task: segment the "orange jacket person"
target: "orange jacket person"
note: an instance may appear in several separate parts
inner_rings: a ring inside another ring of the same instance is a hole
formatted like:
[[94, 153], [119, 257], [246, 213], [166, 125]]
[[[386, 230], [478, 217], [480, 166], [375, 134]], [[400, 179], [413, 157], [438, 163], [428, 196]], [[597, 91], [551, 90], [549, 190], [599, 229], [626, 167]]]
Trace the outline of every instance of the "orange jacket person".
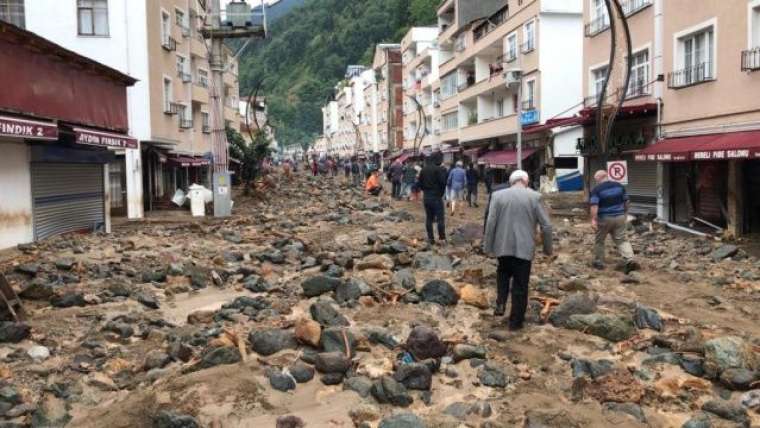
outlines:
[[378, 172], [376, 168], [371, 173], [368, 179], [365, 186], [365, 191], [369, 194], [374, 196], [378, 196], [382, 190], [382, 186], [380, 185]]

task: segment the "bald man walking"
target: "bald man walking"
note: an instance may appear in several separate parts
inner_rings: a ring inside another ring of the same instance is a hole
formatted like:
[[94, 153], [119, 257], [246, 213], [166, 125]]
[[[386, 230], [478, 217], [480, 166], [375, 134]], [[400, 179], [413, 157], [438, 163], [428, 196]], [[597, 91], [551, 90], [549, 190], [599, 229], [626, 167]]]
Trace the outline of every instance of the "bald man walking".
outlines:
[[634, 252], [625, 235], [627, 223], [627, 217], [630, 205], [630, 201], [625, 188], [622, 184], [609, 180], [607, 172], [600, 170], [595, 173], [594, 178], [597, 184], [590, 194], [591, 216], [592, 226], [596, 232], [593, 267], [600, 270], [605, 269], [605, 243], [607, 236], [611, 235], [625, 264], [625, 272], [628, 273], [639, 268], [634, 259]]

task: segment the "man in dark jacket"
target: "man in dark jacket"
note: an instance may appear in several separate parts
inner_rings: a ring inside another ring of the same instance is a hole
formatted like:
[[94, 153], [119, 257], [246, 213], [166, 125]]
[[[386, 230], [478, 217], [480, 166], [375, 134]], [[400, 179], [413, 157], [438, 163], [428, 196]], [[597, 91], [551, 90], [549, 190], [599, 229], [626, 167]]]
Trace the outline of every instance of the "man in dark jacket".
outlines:
[[401, 194], [401, 190], [403, 175], [403, 166], [400, 161], [395, 161], [390, 167], [389, 171], [390, 179], [392, 183], [392, 197], [395, 199], [400, 199]]
[[466, 172], [467, 182], [467, 196], [468, 206], [471, 207], [473, 206], [478, 207], [477, 199], [478, 195], [478, 186], [480, 179], [479, 174], [472, 162], [468, 167]]
[[423, 200], [426, 216], [426, 229], [429, 243], [434, 245], [433, 222], [437, 223], [439, 241], [445, 241], [446, 237], [445, 228], [445, 211], [443, 199], [446, 191], [447, 181], [447, 172], [445, 168], [441, 167], [441, 162], [440, 158], [435, 159], [427, 158], [425, 166], [420, 173], [418, 178], [417, 187], [424, 192]]

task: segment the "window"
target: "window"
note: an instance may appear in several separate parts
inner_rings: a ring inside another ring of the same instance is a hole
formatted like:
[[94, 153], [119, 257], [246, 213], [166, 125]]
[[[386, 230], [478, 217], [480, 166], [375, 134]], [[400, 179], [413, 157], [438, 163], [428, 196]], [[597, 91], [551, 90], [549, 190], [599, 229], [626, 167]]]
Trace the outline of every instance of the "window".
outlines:
[[645, 50], [633, 55], [631, 62], [631, 68], [630, 79], [627, 96], [630, 97], [634, 97], [648, 94], [649, 84], [649, 50]]
[[178, 75], [178, 76], [183, 77], [187, 74], [187, 65], [188, 63], [186, 58], [180, 55], [176, 55], [176, 64]]
[[184, 28], [186, 25], [184, 12], [178, 9], [175, 9], [175, 21], [177, 26], [182, 27]]
[[514, 61], [517, 57], [517, 34], [513, 33], [508, 35], [506, 40], [505, 47], [505, 58], [506, 62], [510, 62]]
[[535, 50], [535, 21], [533, 20], [528, 22], [524, 26], [524, 38], [525, 42], [523, 48], [523, 52], [529, 52]]
[[78, 0], [78, 31], [79, 35], [94, 36], [109, 36], [108, 19], [108, 4], [107, 0]]
[[604, 86], [605, 81], [607, 77], [608, 67], [604, 66], [591, 71], [592, 76], [593, 90], [591, 95], [596, 98], [600, 95]]
[[702, 30], [677, 39], [677, 63], [681, 68], [669, 74], [669, 87], [674, 88], [683, 87], [707, 81], [713, 80], [715, 76], [714, 55], [714, 36], [713, 25]]
[[610, 24], [609, 14], [604, 0], [591, 0], [590, 21], [586, 26], [586, 30], [585, 32], [586, 36], [592, 36], [601, 32], [608, 28]]
[[167, 45], [171, 37], [171, 33], [170, 16], [168, 12], [162, 10], [161, 15], [161, 36], [162, 44]]
[[198, 85], [202, 87], [207, 88], [209, 84], [208, 75], [208, 71], [200, 68], [197, 70], [198, 78]]
[[525, 110], [531, 110], [535, 109], [535, 80], [531, 80], [526, 82], [526, 89], [523, 108]]
[[457, 73], [453, 72], [446, 76], [441, 79], [441, 99], [444, 100], [456, 95], [458, 90], [457, 85]]
[[760, 6], [755, 6], [751, 11], [752, 20], [751, 29], [751, 48], [760, 48]]
[[499, 118], [505, 116], [504, 109], [504, 99], [499, 97], [496, 101], [496, 117]]
[[164, 109], [165, 112], [172, 112], [173, 95], [172, 88], [172, 83], [171, 79], [165, 77], [163, 81], [163, 87]]
[[452, 112], [442, 116], [443, 128], [444, 131], [456, 129], [458, 128], [458, 112]]
[[24, 0], [0, 0], [0, 20], [13, 24], [21, 28], [25, 28], [25, 19]]

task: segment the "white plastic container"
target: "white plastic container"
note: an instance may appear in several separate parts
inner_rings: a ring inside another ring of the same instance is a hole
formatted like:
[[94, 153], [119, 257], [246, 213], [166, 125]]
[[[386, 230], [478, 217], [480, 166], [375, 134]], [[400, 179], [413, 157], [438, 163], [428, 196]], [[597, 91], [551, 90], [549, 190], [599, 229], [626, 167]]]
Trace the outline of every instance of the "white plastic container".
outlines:
[[205, 191], [206, 189], [202, 186], [194, 184], [189, 187], [189, 198], [191, 202], [191, 212], [193, 217], [201, 217], [205, 216]]

